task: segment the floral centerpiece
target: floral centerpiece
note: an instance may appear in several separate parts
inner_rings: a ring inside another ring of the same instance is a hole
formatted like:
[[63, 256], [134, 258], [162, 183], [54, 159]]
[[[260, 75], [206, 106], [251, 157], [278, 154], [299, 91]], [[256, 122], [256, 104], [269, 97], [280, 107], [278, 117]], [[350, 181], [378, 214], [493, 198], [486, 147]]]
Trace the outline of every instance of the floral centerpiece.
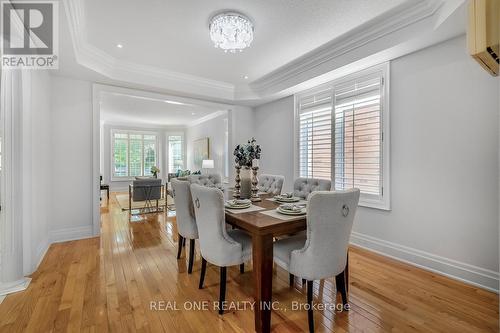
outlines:
[[155, 179], [156, 177], [157, 179], [158, 174], [160, 173], [160, 169], [158, 167], [154, 166], [152, 166], [150, 170], [150, 171]]
[[261, 150], [260, 145], [257, 144], [254, 137], [245, 144], [237, 145], [235, 149], [233, 154], [235, 157], [235, 161], [236, 165], [246, 168], [251, 168], [252, 164], [255, 159], [259, 160], [261, 156]]
[[256, 139], [253, 138], [245, 144], [237, 145], [233, 153], [235, 157], [236, 168], [235, 191], [234, 196], [238, 198], [250, 198], [252, 195], [252, 187], [251, 168], [254, 167], [254, 181], [256, 184], [256, 176], [257, 170], [255, 161], [259, 160], [261, 156], [261, 147], [256, 143]]

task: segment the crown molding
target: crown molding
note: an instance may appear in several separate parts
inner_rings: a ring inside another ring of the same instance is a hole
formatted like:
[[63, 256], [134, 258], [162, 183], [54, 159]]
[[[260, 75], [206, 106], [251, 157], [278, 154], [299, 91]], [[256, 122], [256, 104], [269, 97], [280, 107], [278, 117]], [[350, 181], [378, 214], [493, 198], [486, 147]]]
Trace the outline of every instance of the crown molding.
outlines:
[[117, 59], [89, 43], [86, 35], [84, 4], [83, 0], [63, 0], [68, 20], [70, 33], [77, 62], [113, 80], [159, 88], [171, 91], [231, 102], [246, 102], [251, 103], [263, 100], [272, 100], [291, 93], [300, 86], [309, 85], [308, 81], [338, 69], [349, 63], [363, 60], [378, 52], [437, 29], [446, 17], [452, 14], [447, 10], [440, 10], [447, 7], [447, 1], [453, 1], [455, 7], [466, 0], [430, 0], [408, 1], [340, 36], [302, 56], [250, 83], [235, 85], [228, 83]]
[[310, 52], [294, 60], [274, 71], [250, 83], [250, 87], [259, 95], [263, 95], [274, 87], [298, 77], [302, 77], [304, 73], [311, 71], [323, 64], [333, 60], [349, 52], [351, 52], [392, 33], [394, 33], [420, 21], [433, 16], [443, 4], [443, 0], [424, 0], [422, 1], [405, 3], [393, 9], [374, 19], [369, 21]]
[[106, 52], [92, 45], [88, 42], [85, 24], [85, 13], [82, 0], [63, 0], [76, 59], [79, 64], [95, 71], [112, 79], [129, 82], [147, 84], [151, 84], [174, 91], [182, 90], [196, 91], [198, 94], [225, 99], [233, 100], [235, 88], [233, 84], [192, 75], [117, 59]]
[[205, 116], [191, 122], [186, 126], [188, 128], [193, 127], [200, 124], [223, 115], [227, 115], [228, 110], [221, 110], [209, 114]]
[[174, 95], [155, 92], [147, 91], [141, 89], [137, 89], [118, 86], [106, 84], [94, 83], [93, 86], [97, 94], [104, 93], [109, 93], [129, 96], [133, 97], [149, 99], [154, 100], [168, 100], [182, 103], [195, 105], [213, 109], [220, 109], [227, 110], [231, 108], [232, 104], [219, 103], [197, 98], [176, 96]]

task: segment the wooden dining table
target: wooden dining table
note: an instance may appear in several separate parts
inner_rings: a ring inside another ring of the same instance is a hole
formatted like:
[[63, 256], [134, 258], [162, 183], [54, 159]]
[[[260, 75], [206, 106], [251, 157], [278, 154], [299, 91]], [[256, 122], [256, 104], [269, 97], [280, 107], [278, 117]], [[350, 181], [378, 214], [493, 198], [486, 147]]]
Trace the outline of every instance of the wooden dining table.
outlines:
[[[273, 250], [273, 241], [275, 236], [285, 235], [301, 231], [306, 229], [306, 216], [301, 216], [293, 220], [285, 220], [262, 214], [264, 210], [248, 212], [229, 212], [226, 210], [225, 218], [227, 223], [245, 231], [251, 235], [252, 239], [253, 251], [252, 255], [253, 259], [254, 295], [255, 304], [254, 311], [256, 332], [270, 332], [271, 322], [272, 294]], [[266, 199], [273, 198], [269, 195], [261, 195], [262, 202], [253, 202], [254, 205], [270, 210], [278, 207], [279, 203]]]

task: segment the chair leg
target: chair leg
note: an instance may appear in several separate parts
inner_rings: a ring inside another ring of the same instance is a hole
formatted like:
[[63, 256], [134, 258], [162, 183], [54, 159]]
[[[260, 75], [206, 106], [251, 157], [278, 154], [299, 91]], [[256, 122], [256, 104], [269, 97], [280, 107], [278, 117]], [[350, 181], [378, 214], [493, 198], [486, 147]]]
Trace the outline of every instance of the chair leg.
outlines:
[[345, 282], [347, 294], [349, 291], [349, 253], [347, 252], [346, 266], [344, 270]]
[[202, 289], [203, 287], [204, 280], [206, 271], [207, 262], [202, 256], [202, 265], [201, 269], [199, 285], [199, 289]]
[[223, 315], [223, 304], [225, 300], [226, 288], [226, 267], [220, 267], [220, 288], [219, 307], [219, 314]]
[[240, 273], [243, 274], [245, 270], [244, 265], [244, 263], [243, 263], [241, 264], [240, 265]]
[[295, 276], [293, 274], [289, 273], [289, 283], [290, 287], [293, 287], [294, 283], [294, 280]]
[[307, 281], [307, 294], [308, 314], [308, 319], [309, 331], [310, 333], [314, 332], [314, 320], [312, 304], [313, 294], [313, 285], [314, 281]]
[[346, 305], [348, 301], [347, 300], [346, 280], [345, 277], [345, 271], [343, 271], [335, 277], [336, 283], [337, 291], [341, 293], [342, 301], [343, 305]]
[[194, 258], [195, 246], [195, 241], [194, 239], [190, 239], [189, 259], [188, 266], [188, 274], [191, 274], [192, 272]]
[[179, 259], [181, 254], [184, 238], [185, 237], [182, 237], [179, 233], [178, 238], [178, 248], [177, 259]]

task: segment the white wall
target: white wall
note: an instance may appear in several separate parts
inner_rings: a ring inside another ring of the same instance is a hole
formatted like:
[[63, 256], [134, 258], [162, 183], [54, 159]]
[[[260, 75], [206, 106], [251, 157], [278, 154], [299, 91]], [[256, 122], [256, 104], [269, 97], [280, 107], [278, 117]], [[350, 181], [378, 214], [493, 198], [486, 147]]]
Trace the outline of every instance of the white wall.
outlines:
[[92, 119], [92, 90], [91, 83], [57, 76], [52, 76], [51, 100], [52, 104], [51, 125], [52, 165], [51, 185], [48, 193], [51, 197], [50, 240], [55, 241], [87, 237], [92, 235]]
[[187, 162], [188, 168], [194, 170], [193, 161], [193, 141], [206, 137], [210, 137], [210, 143], [211, 159], [214, 159], [214, 172], [224, 173], [224, 144], [226, 127], [225, 122], [227, 118], [228, 126], [228, 180], [229, 186], [233, 186], [235, 176], [233, 152], [235, 145], [245, 143], [255, 135], [255, 115], [254, 110], [250, 107], [233, 105], [229, 109], [228, 113], [187, 128], [186, 134], [187, 146]]
[[[255, 113], [253, 108], [236, 105], [232, 107], [229, 118], [229, 157], [229, 186], [234, 186], [235, 173], [233, 152], [236, 145], [247, 143], [248, 140], [256, 136], [255, 123]], [[257, 142], [261, 144], [261, 141]]]
[[31, 147], [30, 151], [31, 157], [31, 177], [29, 194], [31, 195], [31, 214], [29, 223], [30, 227], [30, 256], [32, 259], [25, 267], [25, 271], [30, 273], [35, 269], [48, 247], [49, 243], [48, 235], [50, 215], [51, 215], [50, 204], [50, 196], [48, 193], [51, 187], [50, 179], [51, 175], [51, 157], [50, 122], [51, 104], [50, 100], [51, 94], [51, 79], [47, 71], [41, 70], [31, 71], [31, 101], [30, 105], [31, 111]]
[[[360, 207], [355, 221], [352, 242], [403, 260], [489, 288], [498, 290], [498, 219], [499, 190], [497, 181], [499, 169], [498, 80], [491, 77], [466, 54], [465, 37], [460, 37], [392, 61], [390, 103], [391, 111], [391, 168], [392, 212]], [[286, 175], [288, 188], [293, 177], [290, 142], [293, 138], [293, 96], [256, 108], [256, 135], [262, 144], [263, 153], [262, 172], [280, 173]]]
[[255, 115], [256, 131], [256, 138], [262, 149], [260, 168], [261, 173], [281, 175], [285, 176], [283, 191], [291, 191], [293, 187], [294, 172], [293, 168], [294, 162], [294, 144], [293, 139], [294, 117], [294, 100], [293, 95], [263, 106], [256, 109]]
[[187, 168], [194, 172], [200, 169], [194, 166], [193, 153], [193, 144], [196, 140], [208, 137], [209, 139], [209, 147], [210, 159], [214, 159], [214, 169], [209, 172], [224, 174], [224, 166], [225, 168], [224, 157], [226, 124], [229, 114], [225, 113], [193, 126], [187, 127], [186, 132], [186, 146]]

